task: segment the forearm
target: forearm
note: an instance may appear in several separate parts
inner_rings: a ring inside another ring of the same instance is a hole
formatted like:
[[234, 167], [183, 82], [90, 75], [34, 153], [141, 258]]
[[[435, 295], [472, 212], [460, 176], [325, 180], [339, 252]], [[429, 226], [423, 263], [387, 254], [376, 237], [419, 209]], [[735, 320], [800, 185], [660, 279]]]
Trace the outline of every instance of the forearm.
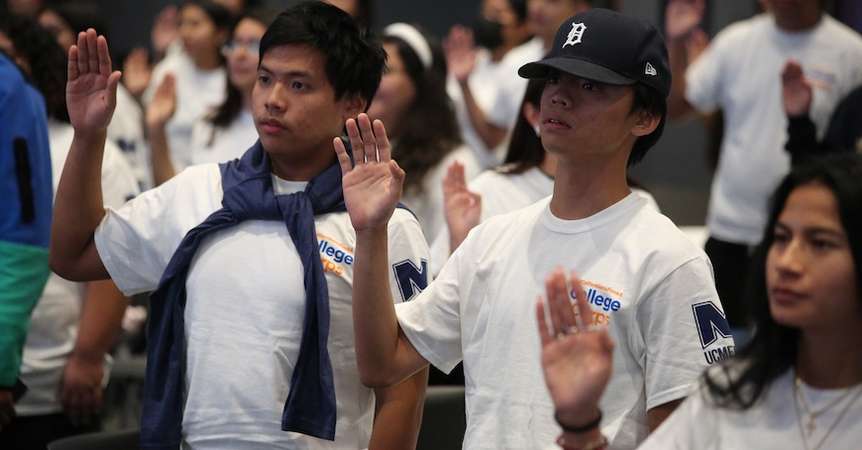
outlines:
[[157, 186], [172, 178], [175, 174], [175, 170], [170, 155], [170, 150], [165, 129], [165, 124], [148, 126], [151, 154], [151, 160], [153, 175], [154, 185]]
[[387, 449], [415, 449], [422, 418], [425, 394], [428, 377], [428, 369], [426, 368], [396, 386], [376, 390], [376, 402], [375, 421], [368, 450]]
[[507, 130], [496, 126], [489, 121], [486, 114], [479, 106], [474, 97], [467, 81], [459, 81], [459, 84], [471, 124], [489, 151], [493, 151], [506, 137]]
[[50, 250], [50, 264], [53, 271], [66, 278], [78, 281], [107, 278], [107, 274], [103, 268], [88, 267], [78, 263], [90, 253], [94, 252], [93, 236], [95, 231], [105, 214], [104, 210], [101, 186], [102, 161], [106, 139], [106, 130], [101, 130], [91, 134], [75, 132], [59, 183], [55, 199]]
[[668, 116], [672, 119], [684, 118], [694, 110], [685, 98], [686, 82], [686, 72], [689, 62], [687, 59], [684, 41], [682, 39], [668, 40], [669, 62], [672, 74], [672, 81], [671, 88], [667, 103], [668, 105]]
[[354, 269], [353, 300], [353, 312], [357, 359], [360, 375], [364, 384], [376, 387], [388, 386], [406, 377], [409, 373], [398, 374], [395, 367], [396, 355], [399, 345], [399, 329], [389, 285], [388, 270], [388, 242], [387, 229], [383, 228], [357, 232], [356, 255]]
[[116, 339], [120, 329], [123, 316], [128, 302], [112, 281], [108, 280], [88, 283], [86, 287], [86, 293], [79, 325], [78, 334], [72, 356], [83, 358], [89, 361], [101, 361], [110, 350]]

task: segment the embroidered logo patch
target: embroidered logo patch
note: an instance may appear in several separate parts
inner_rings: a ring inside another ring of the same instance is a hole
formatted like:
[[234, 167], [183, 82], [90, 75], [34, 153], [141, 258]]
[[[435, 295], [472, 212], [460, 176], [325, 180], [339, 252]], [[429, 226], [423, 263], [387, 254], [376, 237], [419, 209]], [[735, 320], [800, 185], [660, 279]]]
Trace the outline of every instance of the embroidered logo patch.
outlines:
[[653, 65], [649, 62], [647, 62], [645, 68], [645, 74], [648, 75], [653, 76], [657, 76], [657, 72]]
[[582, 42], [583, 35], [587, 28], [585, 24], [581, 23], [572, 23], [572, 28], [569, 33], [566, 41], [561, 48], [565, 48], [567, 46], [573, 46]]

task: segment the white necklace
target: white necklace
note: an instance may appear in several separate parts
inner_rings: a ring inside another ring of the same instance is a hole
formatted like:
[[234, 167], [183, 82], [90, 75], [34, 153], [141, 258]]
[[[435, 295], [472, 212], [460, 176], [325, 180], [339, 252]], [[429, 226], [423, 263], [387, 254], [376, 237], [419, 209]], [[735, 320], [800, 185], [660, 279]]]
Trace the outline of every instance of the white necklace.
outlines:
[[[805, 449], [816, 450], [822, 446], [835, 428], [862, 393], [862, 383], [840, 395], [835, 399], [815, 412], [810, 406], [801, 387], [802, 382], [794, 371], [794, 404], [797, 414], [798, 424], [803, 444]], [[849, 396], [850, 399], [829, 427], [824, 435], [816, 446], [810, 447], [808, 443], [808, 438], [812, 437], [817, 428], [816, 421], [817, 417], [828, 410], [836, 406]], [[800, 410], [800, 405], [807, 418], [806, 423], [803, 427], [803, 412]]]

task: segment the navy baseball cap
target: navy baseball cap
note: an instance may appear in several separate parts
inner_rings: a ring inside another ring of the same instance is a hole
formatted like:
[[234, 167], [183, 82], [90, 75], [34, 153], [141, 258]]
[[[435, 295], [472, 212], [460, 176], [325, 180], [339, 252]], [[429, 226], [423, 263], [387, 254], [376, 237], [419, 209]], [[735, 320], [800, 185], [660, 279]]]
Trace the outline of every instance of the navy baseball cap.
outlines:
[[554, 69], [586, 79], [613, 85], [631, 85], [639, 83], [649, 86], [667, 97], [670, 91], [671, 79], [667, 50], [663, 37], [655, 27], [646, 21], [605, 9], [593, 8], [572, 17], [564, 22], [557, 32], [552, 49], [543, 60], [526, 64], [517, 71], [522, 78], [547, 78]]

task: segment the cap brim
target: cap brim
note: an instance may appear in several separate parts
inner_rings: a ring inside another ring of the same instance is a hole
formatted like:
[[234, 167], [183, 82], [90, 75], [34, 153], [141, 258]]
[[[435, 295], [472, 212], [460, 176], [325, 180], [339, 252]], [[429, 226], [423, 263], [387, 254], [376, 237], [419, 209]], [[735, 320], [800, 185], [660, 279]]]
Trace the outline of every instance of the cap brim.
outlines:
[[556, 70], [586, 79], [609, 84], [618, 85], [631, 85], [636, 83], [636, 80], [630, 79], [602, 66], [586, 61], [578, 59], [561, 57], [551, 57], [539, 61], [526, 64], [519, 69], [518, 73], [521, 77], [529, 79], [540, 79], [547, 78], [552, 70]]

